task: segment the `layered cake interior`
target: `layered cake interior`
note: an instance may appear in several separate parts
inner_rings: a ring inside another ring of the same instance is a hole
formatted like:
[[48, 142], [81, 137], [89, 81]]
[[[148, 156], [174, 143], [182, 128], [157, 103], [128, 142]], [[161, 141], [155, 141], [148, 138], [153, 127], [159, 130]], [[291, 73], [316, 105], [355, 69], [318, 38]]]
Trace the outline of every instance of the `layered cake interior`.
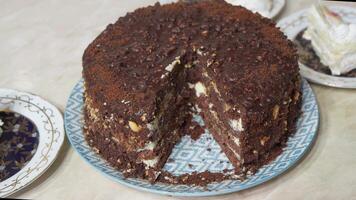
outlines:
[[270, 156], [273, 151], [281, 147], [286, 141], [289, 135], [294, 132], [295, 122], [299, 114], [301, 97], [299, 72], [296, 51], [292, 43], [277, 29], [272, 21], [238, 6], [233, 6], [221, 0], [214, 0], [195, 3], [175, 3], [162, 6], [158, 4], [137, 10], [122, 17], [115, 23], [108, 26], [87, 48], [83, 57], [83, 75], [85, 83], [85, 132], [88, 143], [102, 156], [127, 176], [144, 178], [154, 182], [161, 175], [162, 169], [175, 144], [179, 141], [183, 134], [182, 127], [190, 123], [193, 114], [203, 116], [206, 126], [235, 168], [235, 174], [242, 177], [248, 173], [254, 173]]

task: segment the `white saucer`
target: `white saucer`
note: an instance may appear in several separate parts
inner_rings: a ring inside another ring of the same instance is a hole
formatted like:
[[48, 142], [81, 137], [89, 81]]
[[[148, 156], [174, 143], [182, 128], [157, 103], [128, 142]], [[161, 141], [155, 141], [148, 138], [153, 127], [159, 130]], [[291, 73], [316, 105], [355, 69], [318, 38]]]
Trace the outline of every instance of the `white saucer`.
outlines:
[[270, 12], [269, 18], [274, 18], [281, 12], [285, 5], [286, 4], [285, 0], [273, 0], [272, 8]]
[[[8, 196], [24, 188], [36, 179], [46, 171], [57, 157], [64, 140], [65, 135], [64, 131], [63, 118], [61, 114], [56, 107], [39, 97], [31, 94], [8, 89], [0, 89], [0, 109], [17, 113], [32, 121], [37, 130], [33, 137], [38, 137], [38, 147], [32, 152], [33, 156], [28, 162], [24, 163], [21, 169], [13, 175], [0, 182], [0, 198]], [[19, 143], [19, 149], [23, 150], [22, 144]], [[11, 158], [8, 163], [15, 162]]]

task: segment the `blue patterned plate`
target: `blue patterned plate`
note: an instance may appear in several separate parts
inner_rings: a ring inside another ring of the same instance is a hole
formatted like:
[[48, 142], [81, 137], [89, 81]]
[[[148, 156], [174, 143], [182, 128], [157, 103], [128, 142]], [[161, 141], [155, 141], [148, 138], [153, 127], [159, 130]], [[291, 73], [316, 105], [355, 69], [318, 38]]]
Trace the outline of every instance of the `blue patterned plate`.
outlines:
[[[319, 113], [316, 100], [312, 90], [307, 82], [303, 79], [303, 104], [302, 109], [303, 113], [298, 120], [297, 131], [294, 136], [290, 138], [282, 154], [269, 164], [262, 167], [256, 174], [251, 176], [246, 180], [242, 182], [237, 180], [227, 180], [217, 183], [212, 183], [204, 188], [198, 186], [176, 185], [157, 183], [153, 185], [143, 180], [130, 178], [125, 179], [120, 172], [113, 168], [89, 147], [84, 138], [82, 129], [83, 125], [83, 80], [81, 80], [74, 88], [69, 98], [65, 113], [65, 126], [67, 135], [72, 145], [85, 161], [110, 178], [120, 183], [136, 189], [167, 195], [180, 196], [209, 196], [230, 193], [240, 191], [263, 183], [281, 174], [298, 162], [309, 149], [312, 145], [315, 138], [316, 138], [319, 119]], [[227, 158], [221, 151], [220, 147], [212, 138], [207, 130], [198, 140], [194, 141], [188, 136], [183, 137], [180, 143], [175, 146], [169, 160], [174, 160], [165, 164], [164, 169], [175, 175], [180, 175], [186, 173], [209, 171], [214, 172], [221, 172], [225, 169], [231, 169], [232, 165]]]

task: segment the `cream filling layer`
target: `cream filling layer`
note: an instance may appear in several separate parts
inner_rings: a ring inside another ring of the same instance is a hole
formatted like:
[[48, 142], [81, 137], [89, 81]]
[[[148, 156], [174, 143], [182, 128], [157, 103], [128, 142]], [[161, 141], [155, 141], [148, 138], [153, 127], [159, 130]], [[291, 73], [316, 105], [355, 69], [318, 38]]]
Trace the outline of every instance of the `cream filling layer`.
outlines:
[[146, 166], [146, 168], [150, 167], [152, 168], [156, 166], [159, 161], [160, 158], [158, 156], [152, 159], [146, 160], [142, 160], [142, 164], [143, 162]]
[[238, 120], [234, 119], [230, 119], [229, 122], [230, 127], [235, 131], [238, 132], [244, 131], [243, 124], [242, 125], [242, 120], [240, 117]]

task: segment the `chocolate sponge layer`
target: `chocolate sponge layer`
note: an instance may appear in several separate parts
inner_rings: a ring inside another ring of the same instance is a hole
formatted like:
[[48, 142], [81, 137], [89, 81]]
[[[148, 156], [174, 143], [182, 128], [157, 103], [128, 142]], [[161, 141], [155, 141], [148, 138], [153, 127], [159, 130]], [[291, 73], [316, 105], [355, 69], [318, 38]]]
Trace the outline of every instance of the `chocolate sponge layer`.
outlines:
[[85, 83], [85, 132], [88, 143], [109, 162], [130, 177], [141, 177], [155, 182], [172, 149], [182, 136], [182, 127], [188, 123], [192, 113], [202, 114], [208, 128], [234, 166], [237, 174], [254, 173], [267, 159], [273, 150], [282, 146], [290, 134], [294, 133], [295, 121], [299, 114], [301, 96], [299, 71], [296, 50], [292, 43], [281, 32], [272, 21], [238, 6], [233, 6], [221, 0], [213, 0], [194, 3], [175, 3], [162, 6], [158, 4], [136, 10], [117, 20], [114, 24], [110, 24], [87, 48], [83, 56], [83, 75]]

